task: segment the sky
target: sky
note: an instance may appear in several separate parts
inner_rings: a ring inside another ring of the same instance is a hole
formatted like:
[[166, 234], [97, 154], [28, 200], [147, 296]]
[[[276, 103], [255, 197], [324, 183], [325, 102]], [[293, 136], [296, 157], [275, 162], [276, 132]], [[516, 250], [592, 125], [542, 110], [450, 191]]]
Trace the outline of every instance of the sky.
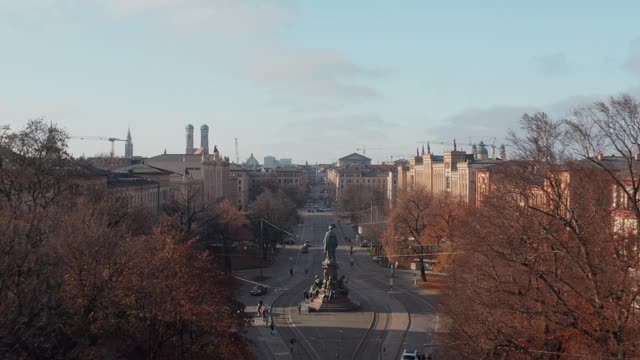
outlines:
[[[217, 145], [222, 155], [235, 159], [234, 139], [238, 138], [240, 158], [244, 161], [251, 153], [261, 162], [266, 155], [292, 159], [297, 163], [328, 163], [364, 147], [375, 162], [411, 156], [422, 141], [431, 141], [433, 151], [444, 151], [455, 137], [459, 147], [468, 150], [470, 142], [503, 143], [507, 129], [516, 129], [524, 112], [546, 111], [557, 117], [592, 101], [624, 93], [640, 96], [640, 28], [637, 21], [640, 2], [491, 0], [480, 1], [272, 0], [0, 0], [0, 122], [18, 130], [30, 119], [43, 117], [67, 130], [71, 136], [125, 137], [130, 127], [136, 155], [151, 156], [163, 153], [184, 153], [186, 124], [195, 125], [195, 145], [199, 144], [199, 127], [206, 123], [210, 129], [210, 147]], [[110, 150], [108, 141], [70, 139], [72, 154], [90, 156]], [[124, 143], [117, 143], [116, 154], [124, 154]]]

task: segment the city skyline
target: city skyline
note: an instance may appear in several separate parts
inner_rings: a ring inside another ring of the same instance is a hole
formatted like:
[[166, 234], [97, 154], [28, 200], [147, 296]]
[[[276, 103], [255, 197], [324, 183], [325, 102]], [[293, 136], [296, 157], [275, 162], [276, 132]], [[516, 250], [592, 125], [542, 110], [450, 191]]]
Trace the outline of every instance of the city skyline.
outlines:
[[[377, 161], [414, 152], [418, 141], [447, 142], [457, 138], [462, 145], [469, 136], [503, 138], [507, 128], [517, 128], [521, 113], [542, 110], [561, 115], [577, 105], [624, 92], [640, 95], [640, 32], [636, 29], [634, 15], [640, 5], [627, 1], [624, 13], [595, 2], [545, 2], [533, 4], [464, 1], [455, 5], [405, 1], [402, 7], [383, 2], [237, 1], [113, 0], [33, 0], [16, 2], [0, 1], [0, 38], [4, 45], [0, 107], [2, 122], [17, 130], [29, 119], [43, 116], [67, 130], [73, 136], [110, 136], [124, 138], [131, 127], [135, 155], [150, 156], [184, 151], [183, 129], [187, 123], [210, 126], [209, 146], [217, 145], [223, 155], [234, 159], [234, 138], [238, 138], [242, 161], [253, 152], [259, 160], [265, 155], [319, 163], [331, 162], [366, 145], [367, 155]], [[109, 143], [70, 140], [71, 151], [77, 156], [108, 152]], [[116, 154], [124, 155], [124, 147], [118, 144]]]

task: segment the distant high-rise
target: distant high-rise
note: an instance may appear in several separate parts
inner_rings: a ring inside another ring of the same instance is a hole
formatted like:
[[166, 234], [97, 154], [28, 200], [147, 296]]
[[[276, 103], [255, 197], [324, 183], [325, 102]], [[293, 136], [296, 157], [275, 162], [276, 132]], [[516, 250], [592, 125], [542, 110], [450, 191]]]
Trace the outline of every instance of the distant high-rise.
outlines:
[[130, 130], [129, 128], [128, 133], [126, 138], [125, 147], [125, 158], [132, 158], [133, 156], [133, 147], [131, 135]]
[[269, 155], [264, 157], [264, 161], [263, 163], [265, 168], [275, 168], [277, 167], [276, 158], [273, 156]]
[[201, 135], [201, 145], [200, 145], [203, 150], [204, 155], [205, 154], [209, 154], [209, 141], [208, 137], [209, 131], [209, 127], [206, 125], [202, 125], [200, 129]]
[[194, 129], [193, 125], [189, 124], [190, 125], [187, 125], [185, 129], [186, 131], [186, 149], [185, 153], [188, 154], [193, 154], [194, 152], [193, 139]]

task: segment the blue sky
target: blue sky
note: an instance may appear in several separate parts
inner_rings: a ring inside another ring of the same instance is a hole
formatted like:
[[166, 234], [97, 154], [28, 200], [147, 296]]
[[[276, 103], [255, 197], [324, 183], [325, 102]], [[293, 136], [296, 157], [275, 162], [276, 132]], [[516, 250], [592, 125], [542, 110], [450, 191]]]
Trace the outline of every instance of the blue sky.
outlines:
[[[504, 137], [507, 128], [516, 128], [522, 112], [547, 111], [560, 116], [583, 103], [624, 92], [640, 95], [640, 27], [636, 23], [640, 2], [618, 1], [614, 6], [601, 1], [392, 1], [182, 0], [0, 0], [0, 121], [19, 129], [28, 119], [43, 116], [67, 129], [71, 135], [124, 137], [130, 125], [136, 154], [150, 156], [163, 152], [176, 153], [184, 151], [184, 126], [191, 122], [197, 129], [203, 124], [209, 124], [211, 145], [217, 144], [223, 154], [234, 158], [234, 137], [238, 139], [243, 160], [252, 152], [261, 162], [264, 155], [293, 158], [297, 162], [330, 162], [365, 145], [369, 156], [378, 161], [414, 153], [418, 141], [448, 142], [455, 136], [460, 144]], [[71, 149], [76, 155], [108, 152], [109, 142], [70, 140]]]

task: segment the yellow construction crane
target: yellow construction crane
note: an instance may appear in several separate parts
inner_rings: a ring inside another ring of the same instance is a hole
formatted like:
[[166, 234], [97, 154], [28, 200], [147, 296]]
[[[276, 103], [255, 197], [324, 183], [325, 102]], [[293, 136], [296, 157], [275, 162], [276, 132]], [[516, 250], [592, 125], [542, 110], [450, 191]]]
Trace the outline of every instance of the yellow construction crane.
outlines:
[[111, 149], [110, 153], [111, 163], [112, 166], [115, 166], [115, 142], [117, 141], [121, 141], [125, 142], [127, 140], [111, 137], [107, 137], [85, 136], [71, 136], [70, 138], [74, 139], [85, 140], [103, 140], [110, 141], [111, 143]]

